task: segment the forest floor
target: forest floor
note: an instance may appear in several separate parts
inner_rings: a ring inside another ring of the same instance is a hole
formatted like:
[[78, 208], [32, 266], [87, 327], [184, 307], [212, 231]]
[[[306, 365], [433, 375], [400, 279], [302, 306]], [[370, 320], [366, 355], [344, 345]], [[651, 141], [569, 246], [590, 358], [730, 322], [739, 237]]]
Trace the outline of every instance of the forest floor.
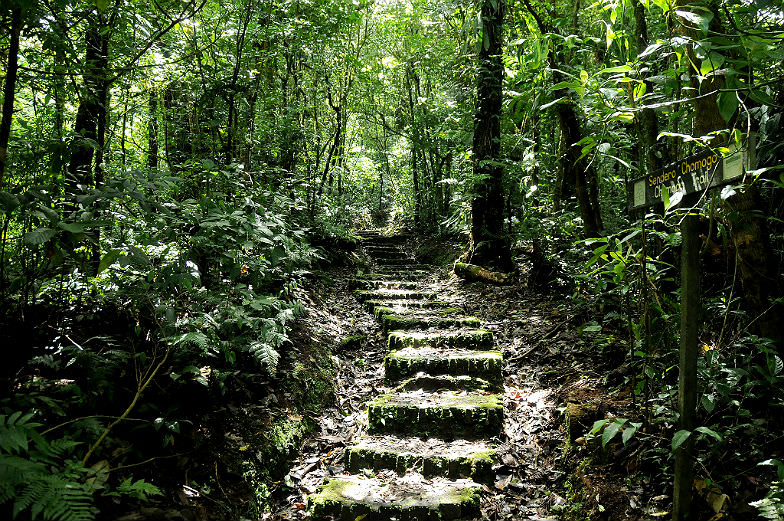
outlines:
[[[435, 269], [421, 284], [461, 306], [494, 333], [496, 344], [504, 352], [504, 380], [505, 428], [499, 446], [495, 485], [485, 486], [481, 506], [483, 519], [572, 520], [654, 519], [663, 515], [670, 499], [665, 495], [650, 497], [648, 482], [636, 471], [635, 455], [627, 446], [613, 445], [605, 452], [584, 436], [594, 422], [606, 414], [619, 416], [631, 406], [630, 391], [624, 384], [625, 345], [604, 334], [602, 350], [590, 349], [598, 339], [580, 328], [591, 320], [566, 297], [545, 288], [526, 288], [525, 267], [516, 283], [506, 286], [468, 283], [454, 276], [447, 266]], [[314, 492], [325, 477], [342, 472], [345, 447], [358, 439], [364, 429], [367, 401], [386, 390], [383, 379], [383, 359], [386, 351], [385, 338], [373, 317], [357, 301], [348, 283], [358, 269], [343, 267], [323, 272], [310, 288], [305, 304], [308, 311], [304, 327], [338, 340], [350, 338], [349, 342], [335, 342], [336, 400], [322, 411], [315, 431], [303, 441], [302, 448], [285, 477], [273, 487], [272, 508], [261, 519], [302, 519], [306, 517], [306, 496]], [[424, 262], [447, 261], [455, 248], [446, 242], [428, 249]], [[568, 424], [565, 412], [571, 404], [583, 411]]]

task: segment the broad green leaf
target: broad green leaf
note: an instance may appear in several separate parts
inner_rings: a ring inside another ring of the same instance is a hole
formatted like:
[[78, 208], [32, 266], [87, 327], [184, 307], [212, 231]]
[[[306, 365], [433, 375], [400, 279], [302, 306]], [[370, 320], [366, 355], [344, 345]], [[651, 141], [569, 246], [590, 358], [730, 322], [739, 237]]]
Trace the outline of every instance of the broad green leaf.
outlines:
[[713, 18], [713, 14], [709, 12], [699, 13], [681, 9], [679, 9], [674, 12], [680, 17], [694, 25], [699, 27], [703, 34], [707, 34], [708, 28], [710, 23]]
[[538, 109], [540, 110], [544, 110], [558, 103], [564, 99], [566, 97], [562, 97], [543, 105]]
[[11, 212], [21, 204], [17, 196], [10, 193], [4, 191], [0, 191], [0, 209], [5, 212]]
[[626, 73], [631, 71], [632, 69], [630, 66], [626, 65], [620, 65], [622, 66], [618, 66], [606, 68], [601, 70], [600, 73]]
[[643, 52], [639, 54], [638, 58], [644, 58], [655, 52], [663, 46], [663, 44], [658, 42], [648, 46]]
[[776, 104], [772, 97], [763, 90], [752, 90], [748, 92], [750, 98], [759, 103], [763, 105], [767, 105], [772, 106]]
[[122, 250], [118, 249], [112, 249], [103, 256], [99, 264], [98, 269], [98, 273], [100, 273], [116, 262], [119, 257], [122, 253]]
[[695, 429], [696, 432], [699, 432], [708, 435], [712, 437], [718, 441], [722, 441], [723, 440], [722, 436], [718, 433], [705, 426], [700, 426]]
[[643, 424], [636, 422], [630, 422], [630, 424], [624, 428], [622, 435], [622, 441], [625, 446], [629, 440], [634, 436], [639, 428]]
[[664, 206], [665, 213], [669, 209], [671, 205], [670, 200], [669, 190], [666, 185], [662, 185], [661, 187], [661, 191], [662, 195], [661, 195]]
[[613, 422], [606, 426], [603, 432], [602, 437], [602, 446], [605, 447], [615, 436], [623, 425], [627, 420], [625, 419], [620, 419], [616, 418]]
[[674, 434], [672, 441], [672, 450], [674, 451], [678, 449], [689, 437], [691, 435], [691, 431], [687, 430], [679, 430]]
[[603, 420], [599, 420], [595, 421], [590, 432], [590, 434], [594, 435], [598, 433], [610, 420], [608, 419], [601, 419]]
[[717, 99], [717, 103], [720, 114], [725, 121], [729, 121], [739, 106], [739, 102], [735, 92], [719, 92]]
[[61, 222], [57, 224], [59, 228], [74, 234], [84, 233], [84, 225], [77, 223], [71, 223]]
[[33, 230], [25, 234], [23, 239], [25, 243], [32, 246], [36, 246], [45, 243], [50, 240], [56, 235], [56, 231], [46, 227]]
[[700, 67], [700, 73], [704, 76], [709, 74], [719, 69], [724, 63], [725, 59], [723, 55], [715, 51], [711, 51], [706, 57], [701, 60]]

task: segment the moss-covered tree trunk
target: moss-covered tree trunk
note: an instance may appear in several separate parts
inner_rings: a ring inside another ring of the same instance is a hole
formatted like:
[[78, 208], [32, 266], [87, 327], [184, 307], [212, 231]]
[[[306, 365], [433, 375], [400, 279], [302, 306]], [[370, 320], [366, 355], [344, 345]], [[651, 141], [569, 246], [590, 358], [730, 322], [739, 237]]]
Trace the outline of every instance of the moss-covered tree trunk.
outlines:
[[5, 81], [4, 90], [4, 95], [2, 111], [2, 121], [0, 121], [0, 186], [2, 186], [2, 181], [5, 170], [7, 159], [7, 148], [10, 136], [11, 124], [13, 116], [13, 112], [18, 64], [19, 43], [22, 26], [22, 10], [20, 6], [12, 10], [11, 21], [11, 30]]
[[482, 36], [480, 46], [477, 97], [478, 97], [473, 144], [474, 195], [471, 206], [472, 223], [469, 259], [471, 263], [507, 271], [512, 269], [510, 245], [503, 226], [504, 200], [502, 182], [503, 170], [500, 164], [500, 122], [502, 103], [502, 89], [503, 71], [502, 56], [503, 0], [481, 0]]
[[157, 107], [158, 103], [157, 90], [151, 87], [149, 94], [148, 105], [148, 147], [147, 166], [153, 170], [158, 167], [159, 144], [158, 139], [158, 122]]

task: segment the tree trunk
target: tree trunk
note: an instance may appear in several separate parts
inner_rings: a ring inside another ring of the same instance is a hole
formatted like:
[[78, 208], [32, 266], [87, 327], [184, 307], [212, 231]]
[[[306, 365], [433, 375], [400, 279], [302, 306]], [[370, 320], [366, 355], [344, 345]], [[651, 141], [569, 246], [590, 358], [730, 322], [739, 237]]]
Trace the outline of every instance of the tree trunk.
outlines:
[[83, 74], [84, 90], [78, 107], [74, 129], [74, 135], [71, 145], [71, 156], [68, 168], [68, 178], [66, 184], [66, 189], [71, 205], [75, 209], [75, 196], [82, 192], [82, 187], [94, 186], [97, 180], [93, 171], [93, 162], [95, 150], [101, 146], [104, 137], [99, 136], [99, 131], [105, 129], [105, 108], [107, 88], [106, 77], [108, 34], [104, 29], [99, 14], [90, 17], [90, 23], [85, 32], [85, 69]]
[[[637, 113], [636, 120], [640, 161], [649, 174], [661, 169], [664, 165], [663, 159], [664, 153], [663, 147], [658, 140], [659, 128], [657, 115], [653, 109], [646, 108]], [[640, 0], [633, 0], [637, 51], [638, 55], [646, 49], [649, 43], [645, 8]], [[653, 83], [645, 79], [646, 92], [652, 92], [654, 87]]]
[[[730, 228], [738, 264], [745, 306], [750, 316], [750, 329], [753, 333], [775, 340], [780, 350], [784, 347], [784, 331], [781, 326], [784, 321], [784, 306], [772, 301], [781, 296], [776, 267], [771, 252], [767, 223], [756, 185], [748, 185], [724, 202], [730, 213]], [[693, 134], [699, 137], [728, 127], [718, 109], [718, 90], [724, 86], [723, 77], [718, 75], [705, 79], [699, 84], [696, 77], [699, 72], [700, 62], [692, 53], [692, 85], [699, 89], [698, 94], [710, 94], [694, 100]], [[718, 11], [714, 10], [710, 30], [716, 33], [723, 33], [723, 28]]]
[[504, 0], [482, 0], [481, 15], [483, 28], [479, 54], [479, 66], [477, 92], [478, 106], [474, 120], [473, 153], [473, 173], [475, 180], [474, 197], [471, 203], [472, 224], [471, 222], [469, 259], [471, 263], [510, 272], [513, 267], [509, 239], [505, 233], [503, 220], [504, 200], [502, 184], [503, 171], [500, 165], [500, 151], [503, 66], [502, 62], [503, 14]]
[[158, 136], [158, 123], [157, 106], [158, 102], [156, 89], [152, 88], [149, 93], [148, 108], [148, 147], [147, 166], [152, 169], [158, 168], [158, 155], [159, 151]]
[[598, 176], [592, 165], [587, 161], [587, 157], [581, 157], [581, 150], [577, 143], [581, 140], [582, 136], [573, 103], [569, 100], [565, 100], [564, 102], [557, 104], [557, 115], [562, 136], [564, 149], [563, 178], [565, 184], [569, 179], [574, 179], [574, 190], [577, 197], [580, 214], [584, 224], [585, 235], [590, 237], [598, 235], [603, 226], [598, 203]]
[[22, 10], [20, 6], [12, 10], [11, 31], [4, 91], [4, 100], [2, 110], [2, 120], [0, 123], [0, 187], [2, 187], [2, 183], [7, 161], [7, 151], [13, 115], [16, 82], [18, 69], [18, 62], [19, 44], [22, 25]]

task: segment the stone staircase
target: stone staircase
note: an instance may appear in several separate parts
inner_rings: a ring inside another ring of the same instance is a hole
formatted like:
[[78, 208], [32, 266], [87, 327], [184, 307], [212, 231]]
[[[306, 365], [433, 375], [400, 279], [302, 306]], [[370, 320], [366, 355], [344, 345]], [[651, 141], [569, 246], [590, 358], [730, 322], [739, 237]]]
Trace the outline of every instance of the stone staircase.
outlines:
[[480, 328], [480, 320], [465, 315], [461, 308], [422, 288], [429, 271], [409, 257], [401, 247], [406, 236], [384, 236], [375, 231], [361, 233], [363, 249], [376, 265], [373, 272], [352, 281], [357, 297], [374, 315], [387, 337], [389, 351], [384, 361], [386, 382], [391, 390], [368, 402], [367, 435], [346, 449], [345, 468], [347, 474], [326, 479], [317, 492], [308, 498], [309, 518], [317, 520], [337, 519], [354, 521], [399, 520], [446, 520], [471, 519], [480, 516], [479, 498], [482, 484], [491, 484], [494, 478], [492, 467], [496, 453], [492, 440], [502, 433], [504, 416], [502, 400], [502, 353], [494, 348], [492, 333]]

